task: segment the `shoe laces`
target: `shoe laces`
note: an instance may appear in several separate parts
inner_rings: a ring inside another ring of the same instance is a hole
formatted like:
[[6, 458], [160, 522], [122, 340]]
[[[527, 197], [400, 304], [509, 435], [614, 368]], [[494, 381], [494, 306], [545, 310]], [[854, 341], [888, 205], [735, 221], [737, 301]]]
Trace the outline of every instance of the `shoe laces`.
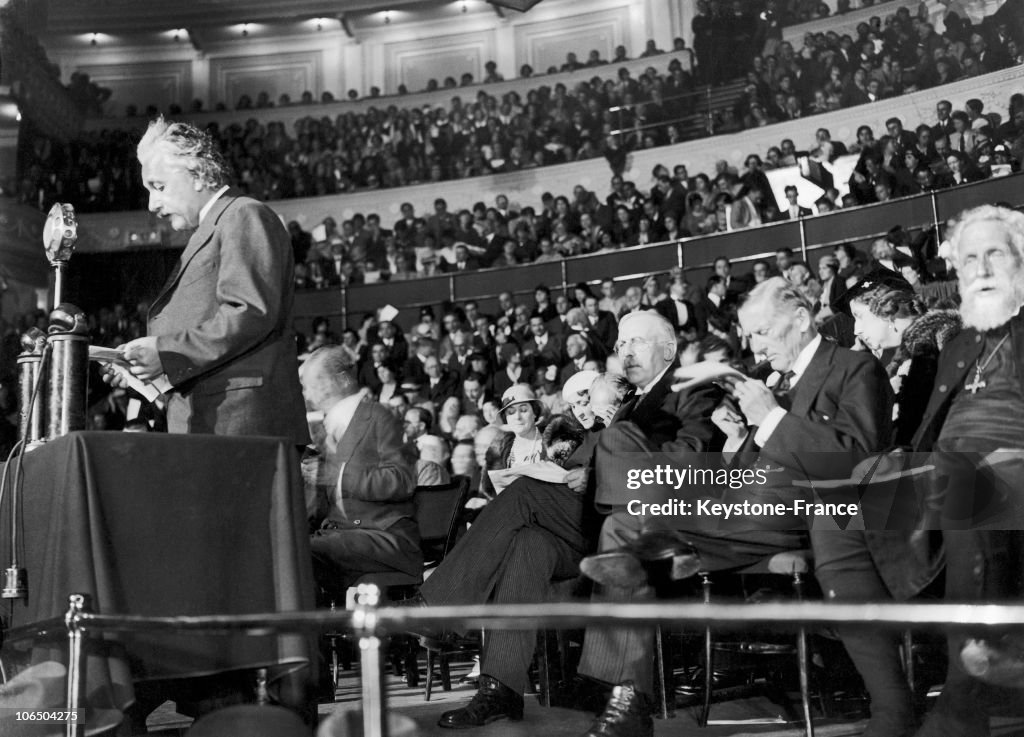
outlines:
[[613, 690], [600, 721], [620, 721], [628, 715], [632, 710], [635, 697], [635, 692], [633, 689], [620, 686], [616, 686]]
[[496, 689], [482, 687], [477, 690], [465, 708], [466, 712], [475, 718], [485, 716], [492, 708], [495, 703], [501, 704], [502, 700]]

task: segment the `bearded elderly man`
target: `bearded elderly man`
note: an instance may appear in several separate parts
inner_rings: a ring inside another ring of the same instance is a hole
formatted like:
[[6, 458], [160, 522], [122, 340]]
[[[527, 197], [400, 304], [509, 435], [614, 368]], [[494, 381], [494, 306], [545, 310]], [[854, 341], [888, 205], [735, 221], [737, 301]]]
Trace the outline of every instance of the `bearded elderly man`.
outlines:
[[[162, 117], [151, 123], [138, 145], [142, 181], [149, 193], [149, 210], [168, 220], [175, 231], [194, 231], [173, 272], [150, 307], [147, 336], [122, 345], [132, 375], [150, 383], [165, 376], [168, 385], [167, 421], [169, 432], [283, 436], [302, 446], [309, 441], [303, 401], [296, 371], [297, 363], [292, 311], [294, 278], [290, 237], [277, 215], [268, 207], [227, 186], [228, 167], [210, 135], [188, 124], [167, 122]], [[123, 385], [123, 381], [108, 375], [110, 383]]]
[[[949, 238], [962, 298], [960, 312], [965, 329], [942, 350], [932, 396], [913, 444], [916, 451], [932, 451], [939, 473], [932, 505], [942, 526], [946, 555], [946, 599], [956, 602], [1007, 600], [1019, 602], [1021, 594], [1020, 571], [1024, 565], [1024, 528], [1019, 483], [1024, 467], [1024, 313], [1024, 214], [1009, 209], [985, 205], [962, 213]], [[988, 685], [968, 675], [960, 656], [963, 633], [951, 635], [949, 643], [950, 662], [946, 685], [917, 737], [984, 737], [989, 734], [989, 711], [995, 704], [1019, 702], [1019, 692]], [[1010, 659], [1020, 669], [1019, 657]]]

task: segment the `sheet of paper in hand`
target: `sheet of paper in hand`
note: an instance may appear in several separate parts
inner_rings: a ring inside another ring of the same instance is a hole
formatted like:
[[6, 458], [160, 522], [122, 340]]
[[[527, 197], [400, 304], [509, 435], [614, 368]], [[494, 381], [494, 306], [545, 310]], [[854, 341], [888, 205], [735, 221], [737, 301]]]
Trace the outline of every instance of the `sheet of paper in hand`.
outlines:
[[679, 391], [710, 383], [723, 382], [729, 379], [737, 381], [744, 381], [748, 378], [739, 371], [724, 363], [711, 361], [703, 361], [681, 367], [675, 371], [674, 378], [677, 382], [671, 386], [673, 391]]
[[137, 392], [150, 402], [154, 402], [160, 395], [168, 392], [172, 387], [166, 376], [162, 375], [151, 382], [146, 382], [130, 373], [130, 364], [124, 357], [123, 351], [99, 346], [89, 346], [89, 360], [97, 361], [106, 365], [117, 374], [124, 378], [129, 387]]
[[121, 363], [127, 366], [128, 364], [124, 357], [124, 353], [122, 350], [100, 346], [89, 345], [89, 359], [95, 361], [110, 363]]

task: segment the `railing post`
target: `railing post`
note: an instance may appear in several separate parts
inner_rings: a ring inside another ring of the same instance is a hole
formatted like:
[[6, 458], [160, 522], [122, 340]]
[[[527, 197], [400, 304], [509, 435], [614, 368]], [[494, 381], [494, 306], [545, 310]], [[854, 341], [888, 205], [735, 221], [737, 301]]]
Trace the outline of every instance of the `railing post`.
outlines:
[[798, 219], [801, 245], [802, 259], [806, 265], [807, 263], [809, 269], [810, 267], [808, 262], [807, 241], [805, 220], [802, 216]]
[[567, 277], [567, 268], [566, 263], [564, 257], [560, 263], [561, 274], [562, 290], [563, 295], [567, 295], [568, 286]]
[[456, 301], [455, 282], [455, 278], [454, 274], [449, 274], [449, 301], [453, 303]]
[[378, 621], [376, 609], [380, 601], [380, 590], [375, 584], [360, 584], [357, 590], [356, 607], [353, 617], [354, 630], [359, 637], [363, 722], [363, 737], [387, 737], [387, 727], [385, 711], [385, 696], [381, 644], [381, 640], [378, 636]]
[[347, 319], [348, 315], [347, 296], [347, 290], [346, 286], [343, 282], [341, 285], [341, 309], [342, 325], [347, 328], [348, 327]]
[[86, 733], [85, 729], [84, 708], [82, 704], [82, 695], [84, 690], [85, 668], [84, 638], [78, 615], [89, 610], [89, 597], [84, 594], [71, 594], [68, 600], [68, 609], [65, 615], [65, 623], [68, 634], [68, 663], [66, 696], [67, 710], [76, 712], [84, 718], [68, 719], [65, 725], [65, 737], [84, 737]]
[[709, 84], [706, 89], [707, 114], [708, 124], [707, 128], [709, 137], [714, 135], [714, 116], [712, 106], [712, 102], [711, 85]]
[[677, 262], [677, 267], [679, 268], [680, 272], [684, 272], [684, 268], [683, 245], [682, 240], [676, 240]]
[[936, 236], [936, 246], [941, 242], [940, 222], [938, 213], [936, 192], [932, 189], [929, 193], [930, 202], [932, 210], [933, 220], [933, 224], [935, 228]]

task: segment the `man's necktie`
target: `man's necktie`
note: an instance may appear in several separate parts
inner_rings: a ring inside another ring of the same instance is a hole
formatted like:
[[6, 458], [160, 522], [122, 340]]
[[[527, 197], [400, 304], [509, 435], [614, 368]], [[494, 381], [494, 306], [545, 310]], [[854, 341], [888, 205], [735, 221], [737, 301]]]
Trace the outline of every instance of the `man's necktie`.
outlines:
[[792, 386], [792, 380], [795, 375], [793, 371], [787, 371], [782, 374], [778, 383], [771, 389], [777, 401], [782, 408], [788, 411], [791, 405], [789, 394]]

